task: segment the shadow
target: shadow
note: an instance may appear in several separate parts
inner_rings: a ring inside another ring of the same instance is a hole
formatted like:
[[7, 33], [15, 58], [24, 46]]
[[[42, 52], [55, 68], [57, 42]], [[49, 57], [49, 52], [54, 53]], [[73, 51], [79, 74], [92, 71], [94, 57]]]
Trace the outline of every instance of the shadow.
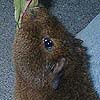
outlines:
[[39, 4], [41, 4], [48, 9], [49, 8], [52, 6], [52, 1], [54, 0], [38, 0], [39, 2]]

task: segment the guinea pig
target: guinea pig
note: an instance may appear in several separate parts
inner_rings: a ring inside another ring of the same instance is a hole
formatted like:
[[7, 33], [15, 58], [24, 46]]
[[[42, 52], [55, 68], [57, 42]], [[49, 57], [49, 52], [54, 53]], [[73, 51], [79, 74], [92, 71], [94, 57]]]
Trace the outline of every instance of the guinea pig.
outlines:
[[47, 9], [43, 7], [38, 7], [40, 8], [35, 8], [34, 12], [33, 9], [28, 9], [22, 17], [21, 26], [20, 28], [16, 30], [16, 33], [13, 45], [13, 61], [15, 68], [16, 75], [15, 78], [15, 88], [13, 100], [98, 100], [98, 98], [94, 90], [91, 82], [90, 79], [88, 71], [88, 58], [86, 52], [86, 48], [81, 45], [83, 41], [75, 38], [72, 34], [65, 30], [62, 24], [56, 20], [56, 18], [49, 14]]

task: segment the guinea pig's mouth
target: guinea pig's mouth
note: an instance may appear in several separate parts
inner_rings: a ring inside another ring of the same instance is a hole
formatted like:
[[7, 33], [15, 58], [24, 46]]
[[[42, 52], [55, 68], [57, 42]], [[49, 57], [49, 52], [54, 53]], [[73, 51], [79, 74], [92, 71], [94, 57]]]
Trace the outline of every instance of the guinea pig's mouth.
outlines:
[[51, 76], [52, 74], [53, 79], [52, 77], [51, 86], [53, 89], [58, 89], [60, 82], [61, 79], [64, 73], [63, 72], [64, 70], [65, 58], [61, 58], [60, 60], [54, 63], [49, 63], [46, 67], [50, 74]]

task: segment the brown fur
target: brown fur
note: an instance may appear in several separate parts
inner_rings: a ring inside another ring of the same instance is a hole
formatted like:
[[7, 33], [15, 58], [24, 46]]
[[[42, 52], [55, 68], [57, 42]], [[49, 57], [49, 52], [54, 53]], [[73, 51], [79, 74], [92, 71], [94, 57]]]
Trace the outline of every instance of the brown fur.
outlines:
[[[92, 87], [87, 70], [87, 64], [88, 64], [87, 60], [86, 51], [84, 47], [82, 47], [81, 43], [82, 41], [77, 39], [69, 33], [65, 31], [63, 26], [55, 21], [55, 19], [49, 15], [47, 9], [43, 8], [37, 8], [35, 12], [36, 14], [35, 16], [29, 11], [23, 16], [21, 28], [17, 30], [13, 46], [13, 59], [15, 67], [16, 73], [15, 89], [14, 96], [14, 100], [97, 100], [97, 97], [95, 92]], [[59, 60], [59, 59], [63, 57], [67, 60], [66, 61], [63, 72], [64, 74], [61, 80], [60, 87], [56, 90], [52, 89], [51, 85], [52, 75], [49, 75], [45, 67], [46, 65], [46, 56], [50, 62], [55, 62]], [[54, 49], [52, 52], [48, 52], [45, 48], [43, 44], [42, 39], [46, 36], [48, 36], [53, 40], [54, 44]], [[37, 83], [33, 81], [37, 78], [36, 77], [40, 79], [40, 81], [36, 81], [39, 83]], [[44, 77], [43, 75], [44, 72]]]

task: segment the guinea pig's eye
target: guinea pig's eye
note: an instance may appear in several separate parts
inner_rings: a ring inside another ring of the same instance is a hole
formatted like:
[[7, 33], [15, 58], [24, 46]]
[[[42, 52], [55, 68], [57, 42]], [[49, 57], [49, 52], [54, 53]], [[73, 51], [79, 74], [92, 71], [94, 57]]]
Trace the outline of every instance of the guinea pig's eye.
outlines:
[[50, 51], [52, 50], [53, 45], [54, 45], [52, 40], [50, 38], [46, 37], [43, 39], [43, 40], [45, 48]]

